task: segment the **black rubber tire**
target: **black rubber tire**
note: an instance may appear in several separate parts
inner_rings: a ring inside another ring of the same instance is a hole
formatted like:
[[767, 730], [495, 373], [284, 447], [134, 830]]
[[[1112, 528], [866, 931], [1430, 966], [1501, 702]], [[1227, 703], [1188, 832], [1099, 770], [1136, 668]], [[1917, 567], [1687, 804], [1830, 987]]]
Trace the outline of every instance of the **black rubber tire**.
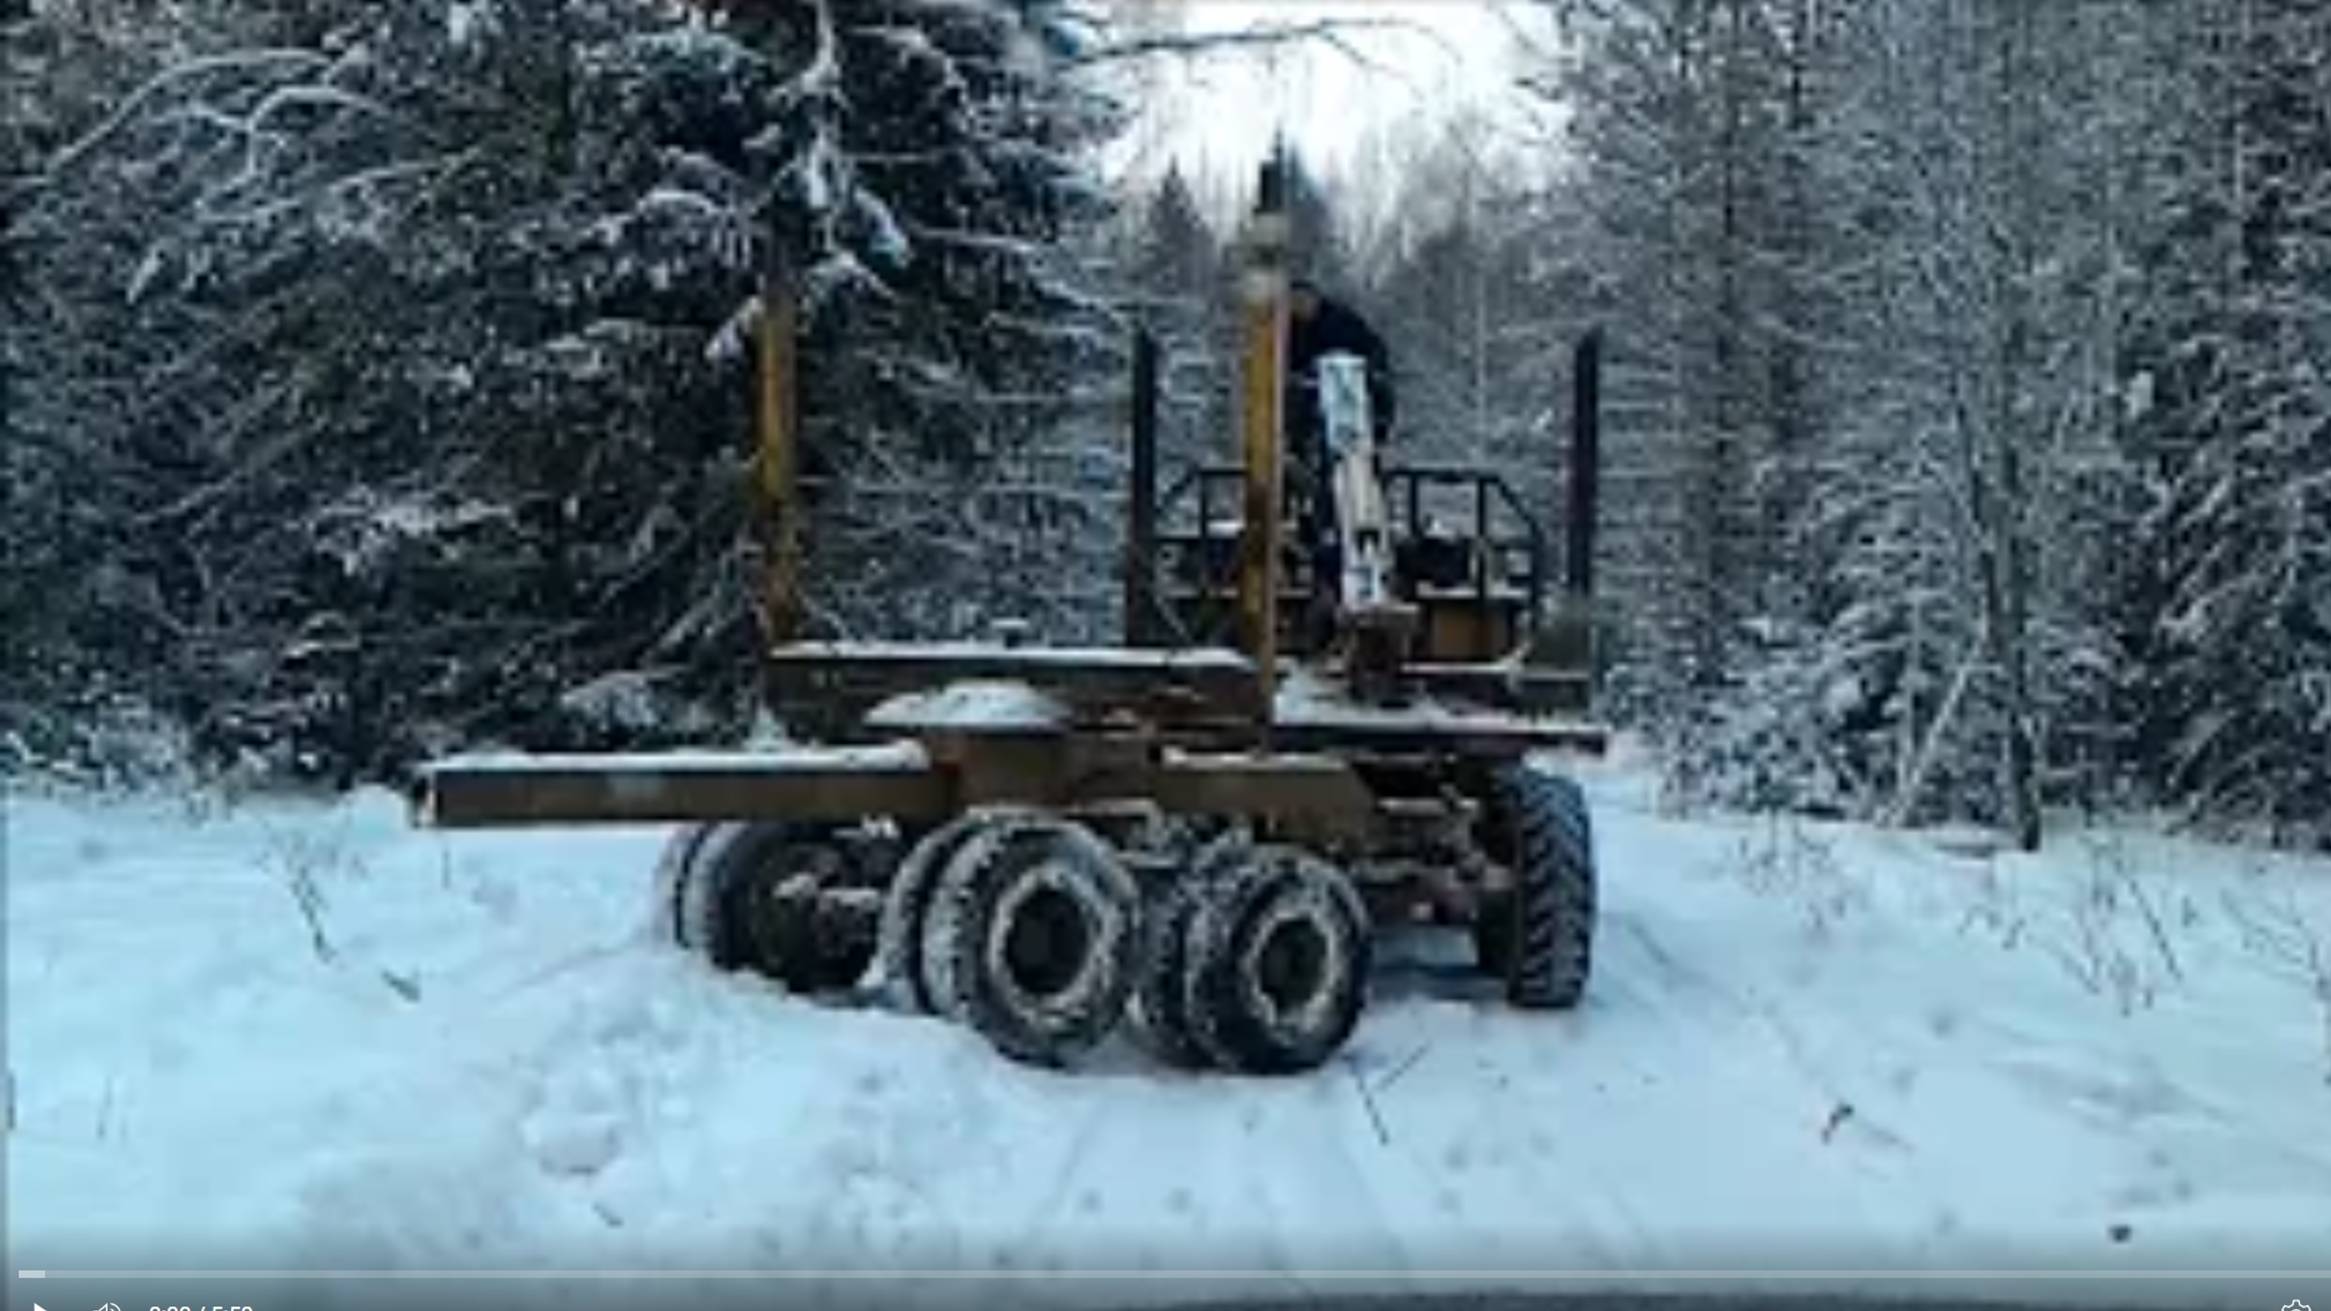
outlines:
[[1062, 1067], [1100, 1043], [1123, 1016], [1134, 978], [1140, 904], [1138, 885], [1107, 845], [1078, 825], [1050, 818], [990, 822], [960, 848], [942, 876], [928, 910], [924, 951], [928, 983], [940, 1012], [966, 1022], [1006, 1056], [1031, 1064]]
[[[1246, 1074], [1291, 1074], [1316, 1068], [1332, 1057], [1353, 1032], [1364, 1007], [1373, 947], [1371, 927], [1362, 901], [1343, 871], [1293, 847], [1260, 846], [1208, 884], [1188, 931], [1184, 1002], [1194, 1039], [1218, 1067]], [[1300, 984], [1285, 1003], [1273, 996], [1273, 960], [1293, 960]], [[1296, 944], [1284, 957], [1275, 954], [1283, 944]]]
[[852, 987], [865, 973], [875, 951], [875, 913], [869, 898], [851, 887], [858, 873], [832, 827], [771, 822], [724, 822], [678, 834], [666, 856], [675, 939], [682, 945], [703, 954], [720, 969], [752, 968], [799, 993]]
[[1249, 858], [1249, 844], [1241, 835], [1217, 840], [1199, 849], [1177, 875], [1154, 892], [1145, 901], [1132, 1004], [1136, 1030], [1146, 1048], [1162, 1061], [1178, 1068], [1195, 1070], [1210, 1067], [1212, 1061], [1191, 1030], [1187, 1004], [1188, 932], [1213, 883], [1228, 869]]
[[689, 950], [701, 950], [692, 935], [691, 925], [702, 918], [701, 911], [691, 911], [687, 898], [702, 891], [694, 887], [696, 852], [718, 824], [690, 824], [675, 831], [660, 857], [656, 881], [654, 934], [657, 938]]
[[961, 1006], [959, 992], [949, 976], [951, 935], [955, 931], [952, 923], [941, 923], [933, 910], [941, 887], [955, 865], [988, 859], [994, 844], [1007, 834], [1025, 828], [1048, 830], [1060, 827], [1064, 822], [1045, 811], [1021, 807], [986, 807], [960, 817], [958, 831], [927, 872], [920, 923], [910, 957], [919, 981], [915, 986], [922, 999], [923, 1013], [960, 1023], [968, 1020]]
[[912, 1014], [931, 1014], [937, 1009], [923, 960], [929, 904], [940, 878], [963, 845], [993, 819], [990, 815], [963, 814], [925, 835], [909, 850], [888, 883], [881, 916], [878, 954], [883, 985], [893, 1007]]
[[1509, 1003], [1525, 1009], [1570, 1009], [1581, 1002], [1590, 976], [1597, 893], [1591, 823], [1584, 795], [1573, 780], [1517, 765], [1497, 777], [1495, 795], [1485, 813], [1484, 844], [1492, 858], [1506, 864], [1514, 877], [1512, 892], [1489, 899], [1476, 926], [1476, 945], [1483, 967], [1503, 977]]

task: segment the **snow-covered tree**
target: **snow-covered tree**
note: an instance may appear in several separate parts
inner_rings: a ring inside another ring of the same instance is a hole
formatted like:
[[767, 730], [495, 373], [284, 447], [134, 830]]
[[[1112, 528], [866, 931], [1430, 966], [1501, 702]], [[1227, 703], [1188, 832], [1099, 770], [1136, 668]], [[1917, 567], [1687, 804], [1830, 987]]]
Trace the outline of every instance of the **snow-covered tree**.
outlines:
[[[457, 737], [708, 732], [742, 712], [755, 642], [745, 537], [746, 329], [760, 271], [777, 251], [797, 270], [809, 326], [804, 364], [817, 624], [946, 627], [963, 597], [1000, 599], [1058, 576], [1038, 562], [997, 570], [975, 539], [997, 515], [964, 502], [1002, 477], [1044, 492], [1078, 457], [1030, 453], [1054, 430], [1054, 393], [1109, 339], [1060, 240], [1104, 207], [1082, 162], [1115, 115], [1058, 73], [1086, 20], [1065, 3], [814, 3], [706, 8], [648, 0], [230, 4], [207, 4], [123, 74], [96, 68], [49, 103], [15, 182], [9, 242], [41, 311], [9, 343], [41, 388], [21, 416], [28, 476], [10, 484], [28, 550], [11, 555], [7, 589], [55, 638], [39, 667], [69, 685], [119, 679], [173, 703], [217, 746], [278, 747], [343, 770], [368, 769]], [[46, 11], [9, 37], [26, 50], [126, 44], [133, 17], [93, 4]]]
[[2181, 111], [2157, 120], [2151, 202], [2159, 218], [2132, 255], [2141, 272], [2123, 364], [2126, 452], [2146, 476], [2135, 567], [2126, 571], [2132, 647], [2141, 655], [2125, 702], [2150, 766], [2166, 789], [2215, 814], [2320, 834], [2331, 769], [2322, 746], [2331, 732], [2331, 86], [2331, 20], [2315, 5], [2268, 0], [2215, 0], [2146, 16], [2155, 84]]
[[1609, 507], [1629, 685], [1652, 693], [1632, 704], [1688, 726], [1694, 764], [1742, 783], [1732, 794], [1902, 816], [1941, 812], [1997, 817], [2034, 842], [2041, 803], [2121, 795], [2142, 776], [2172, 795], [2291, 824], [2320, 787], [2321, 725], [2322, 477], [2322, 80], [2331, 34], [2316, 6], [2270, 3], [2026, 5], [2007, 0], [1619, 0], [1567, 7], [1576, 56], [1534, 80], [1569, 112], [1577, 196], [1613, 334]]
[[1140, 319], [1158, 339], [1162, 353], [1160, 454], [1170, 481], [1177, 466], [1223, 461], [1230, 456], [1232, 369], [1236, 348], [1228, 249], [1206, 216], [1180, 167], [1170, 165], [1144, 203], [1134, 213], [1120, 244], [1132, 302]]

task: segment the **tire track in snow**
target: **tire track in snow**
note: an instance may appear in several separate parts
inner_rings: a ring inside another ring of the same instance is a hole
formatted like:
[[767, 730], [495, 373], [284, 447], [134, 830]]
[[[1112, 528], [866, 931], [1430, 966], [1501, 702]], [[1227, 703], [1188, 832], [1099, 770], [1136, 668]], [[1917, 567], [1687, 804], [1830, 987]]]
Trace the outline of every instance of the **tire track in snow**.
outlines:
[[1067, 1147], [1053, 1173], [1052, 1182], [1031, 1209], [1016, 1246], [1030, 1254], [1042, 1253], [1043, 1231], [1064, 1206], [1096, 1141], [1105, 1133], [1111, 1116], [1110, 1105], [1097, 1099], [1079, 1116], [1076, 1129], [1069, 1137]]
[[[1294, 1285], [1307, 1298], [1316, 1294], [1292, 1273], [1306, 1267], [1290, 1248], [1289, 1238], [1294, 1228], [1288, 1224], [1289, 1209], [1283, 1204], [1281, 1193], [1287, 1173], [1277, 1167], [1276, 1153], [1240, 1152], [1239, 1175], [1258, 1204], [1263, 1223], [1261, 1269]], [[1259, 1130], [1266, 1139], [1279, 1137], [1272, 1133], [1272, 1103], [1267, 1102], [1242, 1117], [1242, 1124], [1250, 1136]]]
[[[1497, 1216], [1528, 1216], [1517, 1228], [1537, 1232], [1550, 1222], [1585, 1251], [1578, 1263], [1620, 1266], [1619, 1251], [1650, 1246], [1649, 1229], [1623, 1189], [1594, 1161], [1554, 1147], [1585, 1118], [1576, 1100], [1589, 1094], [1569, 1082], [1592, 1043], [1577, 1040], [1546, 1045], [1539, 1030], [1567, 1023], [1551, 1016], [1515, 1014], [1499, 1001], [1405, 1001], [1394, 1004], [1375, 1034], [1398, 1058], [1399, 1080], [1377, 1090], [1399, 1165], [1374, 1172], [1392, 1198], [1425, 1197], [1453, 1188], [1475, 1197], [1475, 1205], [1452, 1211], [1436, 1207], [1397, 1228], [1457, 1244], [1461, 1252], [1402, 1250], [1414, 1279], [1427, 1279], [1434, 1269], [1479, 1268], [1486, 1259], [1474, 1253], [1489, 1218], [1479, 1200], [1487, 1179], [1499, 1190]], [[1491, 1126], [1491, 1131], [1453, 1144], [1437, 1137], [1420, 1153], [1419, 1136], [1464, 1126]], [[1535, 1240], [1524, 1251], [1486, 1263], [1532, 1265], [1552, 1259]], [[1518, 1047], [1546, 1050], [1546, 1062], [1512, 1061]]]
[[[1653, 1068], [1620, 1054], [1640, 1033], [1612, 1039], [1639, 1011], [1675, 1034], [1667, 1046], [1696, 1062], [1706, 1045], [1692, 1041], [1670, 1011], [1636, 981], [1648, 971], [1618, 967], [1605, 957], [1582, 1010], [1566, 1016], [1511, 1012], [1502, 998], [1407, 997], [1370, 1007], [1371, 1036], [1400, 1053], [1435, 1047], [1443, 1058], [1470, 1059], [1473, 1069], [1460, 1076], [1427, 1056], [1380, 1099], [1396, 1143], [1417, 1126], [1460, 1124], [1516, 1126], [1520, 1117], [1549, 1116], [1551, 1131], [1528, 1129], [1503, 1162], [1505, 1175], [1523, 1175], [1508, 1191], [1533, 1232], [1551, 1224], [1583, 1249], [1580, 1264], [1618, 1266], [1637, 1263], [1618, 1254], [1657, 1251], [1660, 1245], [1627, 1186], [1589, 1156], [1553, 1150], [1553, 1144], [1583, 1119], [1574, 1099], [1590, 1095], [1584, 1087], [1546, 1086], [1550, 1080], [1586, 1079], [1599, 1094], [1608, 1078], [1581, 1074], [1581, 1062], [1619, 1060], [1638, 1078]], [[1476, 1241], [1480, 1216], [1471, 1214], [1455, 1225], [1438, 1212], [1426, 1218], [1428, 1225], [1465, 1241]], [[1405, 1153], [1426, 1192], [1443, 1181], [1446, 1161]], [[1519, 1264], [1529, 1265], [1548, 1259], [1535, 1244]], [[1433, 1267], [1410, 1258], [1410, 1268], [1423, 1280]], [[1429, 1108], [1420, 1120], [1413, 1111], [1420, 1102]], [[1680, 1068], [1670, 1059], [1657, 1068]]]
[[[1753, 980], [1729, 987], [1693, 965], [1661, 939], [1643, 915], [1622, 911], [1607, 914], [1605, 939], [1616, 948], [1605, 955], [1597, 981], [1626, 1029], [1619, 1045], [1635, 1075], [1647, 1079], [1672, 1077], [1679, 1070], [1718, 1068], [1726, 1070], [1728, 1099], [1768, 1128], [1750, 1131], [1750, 1139], [1797, 1133], [1818, 1144], [1804, 1158], [1825, 1193], [1857, 1215], [1883, 1215], [1886, 1197], [1907, 1187], [1921, 1196], [1938, 1197], [1936, 1176], [1919, 1160], [1914, 1146], [1871, 1114], [1890, 1100], [1859, 1072], [1841, 1070], [1817, 1051], [1815, 1042]], [[1770, 1055], [1727, 1059], [1710, 1057], [1728, 1047]], [[1637, 1218], [1639, 1237], [1661, 1247]]]
[[1326, 1202], [1347, 1206], [1356, 1223], [1356, 1237], [1369, 1251], [1383, 1253], [1379, 1261], [1383, 1268], [1405, 1271], [1414, 1267], [1411, 1253], [1383, 1206], [1377, 1174], [1371, 1172], [1358, 1154], [1381, 1151], [1374, 1125], [1352, 1079], [1373, 1077], [1355, 1063], [1337, 1059], [1313, 1073], [1314, 1100], [1328, 1104], [1309, 1118], [1325, 1141], [1318, 1158], [1324, 1168], [1317, 1182]]
[[[1630, 1196], [1629, 1189], [1598, 1162], [1563, 1145], [1574, 1122], [1559, 1122], [1546, 1128], [1533, 1127], [1521, 1136], [1520, 1150], [1496, 1161], [1499, 1175], [1520, 1179], [1511, 1192], [1530, 1203], [1525, 1212], [1535, 1220], [1551, 1219], [1558, 1225], [1564, 1243], [1578, 1243], [1583, 1250], [1554, 1261], [1535, 1250], [1497, 1261], [1498, 1265], [1569, 1264], [1615, 1268], [1641, 1263], [1645, 1254], [1659, 1249], [1655, 1234]], [[1516, 1112], [1540, 1106], [1523, 1085], [1482, 1097], [1468, 1123], [1513, 1124]], [[1582, 1178], [1589, 1186], [1581, 1190], [1577, 1185]]]

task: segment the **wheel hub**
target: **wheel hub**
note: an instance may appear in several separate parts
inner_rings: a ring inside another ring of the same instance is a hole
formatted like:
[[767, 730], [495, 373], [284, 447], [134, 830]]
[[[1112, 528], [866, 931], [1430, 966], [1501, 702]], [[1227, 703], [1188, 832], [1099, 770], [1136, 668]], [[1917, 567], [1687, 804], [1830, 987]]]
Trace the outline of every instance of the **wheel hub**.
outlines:
[[1031, 892], [1014, 910], [1003, 945], [1004, 962], [1012, 984], [1033, 998], [1047, 998], [1059, 995], [1074, 982], [1092, 948], [1093, 934], [1084, 912], [1074, 898], [1055, 888], [1041, 887]]
[[1307, 919], [1289, 919], [1273, 927], [1264, 940], [1257, 961], [1257, 982], [1263, 995], [1278, 1014], [1286, 1015], [1303, 1010], [1317, 998], [1325, 982], [1328, 945], [1318, 927]]

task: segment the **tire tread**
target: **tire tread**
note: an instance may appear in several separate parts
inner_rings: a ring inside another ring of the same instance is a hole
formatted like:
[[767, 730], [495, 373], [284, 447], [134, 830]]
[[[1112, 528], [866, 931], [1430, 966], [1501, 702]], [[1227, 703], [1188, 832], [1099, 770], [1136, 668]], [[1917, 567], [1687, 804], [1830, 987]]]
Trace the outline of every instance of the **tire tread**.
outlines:
[[1515, 883], [1511, 901], [1510, 949], [1504, 962], [1508, 999], [1514, 1006], [1530, 1009], [1569, 1009], [1581, 1002], [1591, 970], [1592, 941], [1597, 901], [1591, 822], [1583, 794], [1575, 781], [1519, 765], [1500, 778], [1501, 803], [1512, 829]]

